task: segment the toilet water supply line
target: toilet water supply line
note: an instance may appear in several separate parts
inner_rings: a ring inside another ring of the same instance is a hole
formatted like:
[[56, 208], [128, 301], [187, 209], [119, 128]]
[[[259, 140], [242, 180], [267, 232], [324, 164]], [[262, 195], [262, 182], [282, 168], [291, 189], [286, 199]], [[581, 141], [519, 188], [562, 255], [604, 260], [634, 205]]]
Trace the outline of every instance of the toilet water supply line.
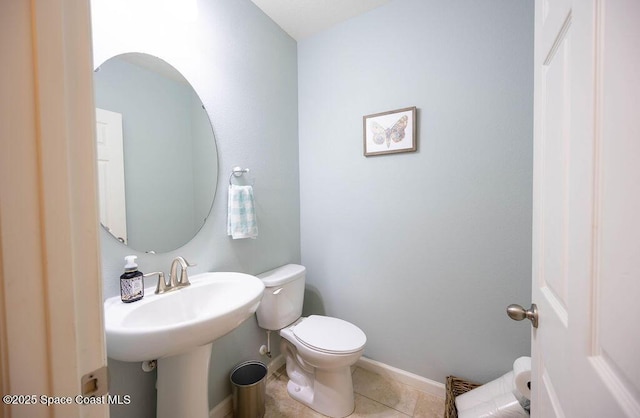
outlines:
[[272, 357], [270, 347], [270, 336], [271, 332], [272, 331], [268, 330], [266, 331], [267, 335], [267, 345], [262, 345], [259, 350], [260, 355], [265, 355], [269, 358], [271, 358]]
[[[270, 338], [271, 330], [266, 330], [267, 336], [267, 345], [262, 345], [259, 350], [260, 355], [265, 355], [269, 358], [272, 358], [270, 346]], [[272, 292], [273, 295], [278, 295], [283, 289], [283, 287], [281, 287]]]

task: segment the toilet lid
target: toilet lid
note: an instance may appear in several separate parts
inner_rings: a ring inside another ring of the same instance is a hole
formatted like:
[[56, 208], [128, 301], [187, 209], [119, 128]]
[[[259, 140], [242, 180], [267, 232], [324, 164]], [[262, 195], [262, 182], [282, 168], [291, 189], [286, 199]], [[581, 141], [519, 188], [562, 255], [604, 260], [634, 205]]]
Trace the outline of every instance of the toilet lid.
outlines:
[[349, 353], [357, 351], [363, 348], [366, 342], [366, 336], [363, 331], [356, 326], [346, 321], [336, 318], [323, 316], [311, 315], [293, 328], [293, 333], [298, 340], [309, 347], [316, 350], [329, 353]]

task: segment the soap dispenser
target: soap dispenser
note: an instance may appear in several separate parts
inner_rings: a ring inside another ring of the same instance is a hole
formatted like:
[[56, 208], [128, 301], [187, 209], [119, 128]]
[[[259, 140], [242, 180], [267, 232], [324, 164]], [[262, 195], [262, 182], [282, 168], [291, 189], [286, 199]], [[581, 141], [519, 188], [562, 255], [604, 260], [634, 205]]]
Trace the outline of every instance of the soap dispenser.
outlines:
[[125, 269], [124, 273], [120, 276], [121, 301], [127, 303], [134, 302], [143, 298], [144, 294], [143, 277], [143, 273], [138, 270], [138, 266], [135, 262], [137, 256], [133, 255], [125, 256], [126, 263], [124, 269]]

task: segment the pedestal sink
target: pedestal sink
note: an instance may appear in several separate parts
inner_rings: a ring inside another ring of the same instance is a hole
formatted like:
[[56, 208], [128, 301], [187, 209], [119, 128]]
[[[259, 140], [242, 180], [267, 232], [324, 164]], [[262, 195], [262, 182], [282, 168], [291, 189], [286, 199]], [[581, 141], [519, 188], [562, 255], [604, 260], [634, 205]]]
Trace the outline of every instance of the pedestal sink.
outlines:
[[209, 413], [208, 404], [208, 373], [212, 342], [234, 329], [255, 312], [261, 300], [264, 288], [262, 281], [251, 275], [232, 272], [215, 272], [190, 276], [191, 286], [159, 295], [153, 294], [153, 288], [146, 288], [144, 299], [131, 303], [122, 303], [119, 296], [107, 299], [104, 304], [107, 351], [108, 356], [119, 361], [135, 362], [157, 359], [158, 376], [157, 381], [157, 417], [180, 417], [207, 418]]

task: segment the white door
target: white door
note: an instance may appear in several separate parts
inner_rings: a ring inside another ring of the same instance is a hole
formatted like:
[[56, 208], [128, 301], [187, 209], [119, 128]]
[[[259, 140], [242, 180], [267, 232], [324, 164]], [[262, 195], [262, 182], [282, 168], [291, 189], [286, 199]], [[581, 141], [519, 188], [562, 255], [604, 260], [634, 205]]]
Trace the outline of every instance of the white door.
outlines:
[[535, 6], [535, 94], [533, 259], [532, 296], [539, 313], [539, 325], [532, 333], [532, 416], [541, 418], [564, 417], [640, 417], [640, 329], [637, 306], [640, 295], [640, 3], [636, 0], [538, 0]]
[[96, 108], [96, 131], [98, 167], [99, 201], [100, 222], [119, 240], [125, 244], [127, 243], [126, 209], [124, 173], [122, 114], [115, 112]]
[[106, 354], [104, 337], [97, 201], [96, 197], [94, 109], [92, 91], [90, 11], [88, 0], [80, 1], [0, 1], [0, 49], [3, 57], [0, 81], [0, 244], [0, 390], [3, 395], [24, 395], [5, 398], [0, 407], [0, 417], [25, 418], [52, 418], [108, 417], [110, 405], [91, 403], [100, 399], [89, 396], [107, 393]]

